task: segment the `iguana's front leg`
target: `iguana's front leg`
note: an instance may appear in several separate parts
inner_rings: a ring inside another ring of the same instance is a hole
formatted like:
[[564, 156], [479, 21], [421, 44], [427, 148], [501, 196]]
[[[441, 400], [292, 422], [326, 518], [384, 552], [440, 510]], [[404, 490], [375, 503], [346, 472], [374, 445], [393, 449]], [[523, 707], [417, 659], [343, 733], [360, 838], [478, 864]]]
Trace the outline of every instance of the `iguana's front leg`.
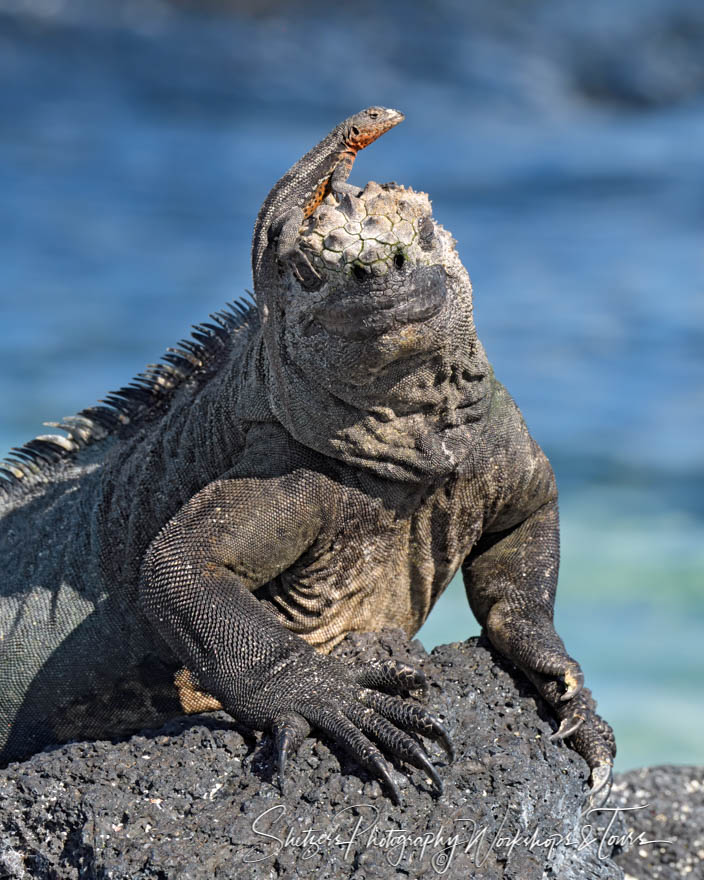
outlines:
[[273, 729], [282, 770], [289, 751], [295, 749], [314, 725], [350, 751], [360, 764], [385, 781], [396, 801], [399, 796], [385, 758], [369, 737], [377, 740], [387, 751], [424, 770], [440, 792], [442, 783], [418, 742], [406, 730], [440, 740], [450, 752], [449, 738], [440, 721], [417, 704], [375, 689], [403, 692], [425, 686], [424, 674], [398, 663], [348, 665], [335, 658], [316, 653], [305, 641], [287, 630], [251, 592], [292, 566], [318, 537], [324, 524], [332, 518], [330, 488], [321, 486], [319, 475], [299, 470], [290, 476], [266, 479], [217, 480], [198, 493], [173, 517], [151, 544], [143, 564], [140, 599], [145, 614], [177, 658], [191, 671], [202, 690], [215, 697], [230, 714], [257, 729]]
[[595, 711], [596, 705], [589, 691], [583, 688], [583, 675], [578, 663], [569, 656], [553, 625], [553, 611], [559, 563], [559, 531], [557, 501], [550, 500], [515, 527], [483, 537], [463, 565], [463, 574], [470, 605], [494, 646], [523, 670], [552, 708], [561, 725], [552, 738], [570, 737], [575, 748], [586, 760], [592, 771], [592, 794], [609, 784], [615, 751], [615, 743], [612, 729]]

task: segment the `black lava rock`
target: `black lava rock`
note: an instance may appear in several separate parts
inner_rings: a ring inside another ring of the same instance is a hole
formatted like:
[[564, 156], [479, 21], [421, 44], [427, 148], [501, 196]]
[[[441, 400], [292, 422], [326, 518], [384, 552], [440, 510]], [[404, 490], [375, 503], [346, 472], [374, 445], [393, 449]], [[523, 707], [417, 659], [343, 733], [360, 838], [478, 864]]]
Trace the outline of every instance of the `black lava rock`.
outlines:
[[684, 766], [659, 766], [629, 771], [616, 777], [609, 806], [621, 808], [623, 821], [630, 834], [626, 841], [627, 846], [614, 851], [614, 861], [624, 869], [626, 876], [642, 880], [675, 880], [704, 878], [704, 767]]
[[[447, 722], [458, 753], [453, 765], [447, 765], [440, 747], [425, 743], [445, 783], [445, 793], [438, 799], [421, 771], [396, 765], [396, 777], [404, 802], [395, 807], [379, 784], [334, 745], [311, 736], [290, 761], [283, 797], [277, 785], [270, 738], [238, 728], [224, 712], [176, 719], [159, 731], [146, 731], [118, 743], [101, 741], [60, 746], [0, 771], [0, 878], [119, 878], [185, 880], [189, 878], [324, 878], [448, 877], [581, 880], [624, 878], [620, 864], [635, 876], [673, 878], [681, 874], [653, 872], [664, 854], [653, 845], [647, 874], [634, 872], [642, 858], [621, 847], [625, 819], [619, 815], [607, 830], [620, 841], [606, 844], [602, 836], [611, 813], [600, 813], [600, 830], [584, 837], [587, 765], [569, 746], [549, 741], [556, 725], [530, 685], [482, 639], [442, 646], [427, 655], [418, 641], [409, 642], [399, 630], [347, 637], [336, 653], [367, 658], [392, 656], [423, 667], [431, 682], [426, 703]], [[625, 774], [616, 789], [620, 804], [639, 799], [646, 782], [664, 801], [683, 791], [676, 767], [653, 777]], [[662, 829], [655, 813], [649, 815], [654, 837], [682, 831], [679, 824]], [[671, 820], [686, 826], [683, 799], [676, 815], [662, 807]], [[704, 798], [699, 770], [697, 796], [700, 819]], [[674, 864], [685, 864], [686, 853], [677, 851]]]

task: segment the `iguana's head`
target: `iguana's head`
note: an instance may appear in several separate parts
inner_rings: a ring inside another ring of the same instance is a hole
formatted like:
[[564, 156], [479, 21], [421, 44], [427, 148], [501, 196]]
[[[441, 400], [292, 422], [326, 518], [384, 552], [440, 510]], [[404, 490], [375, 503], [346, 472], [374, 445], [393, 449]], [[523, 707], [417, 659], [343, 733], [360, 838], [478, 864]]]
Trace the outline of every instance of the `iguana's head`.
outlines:
[[299, 242], [299, 251], [284, 269], [278, 294], [267, 298], [267, 307], [275, 309], [280, 342], [300, 368], [328, 384], [340, 381], [367, 387], [375, 386], [384, 374], [399, 376], [412, 366], [399, 363], [412, 359], [414, 368], [423, 360], [460, 345], [471, 346], [474, 340], [470, 281], [456, 254], [451, 236], [432, 219], [428, 196], [392, 185], [383, 188], [370, 182], [359, 198], [345, 196], [338, 205], [330, 197], [306, 223]]
[[[276, 415], [300, 441], [326, 452], [345, 447], [344, 457], [383, 458], [389, 445], [407, 447], [402, 456], [423, 472], [445, 470], [458, 460], [452, 449], [462, 426], [476, 418], [476, 404], [485, 394], [486, 363], [474, 329], [470, 280], [457, 255], [451, 235], [432, 219], [428, 196], [392, 184], [383, 187], [370, 182], [359, 197], [345, 196], [339, 204], [329, 197], [303, 225], [297, 253], [281, 267], [278, 287], [265, 292], [265, 300], [259, 302], [269, 363], [271, 405]], [[434, 464], [421, 461], [426, 454], [433, 458]]]

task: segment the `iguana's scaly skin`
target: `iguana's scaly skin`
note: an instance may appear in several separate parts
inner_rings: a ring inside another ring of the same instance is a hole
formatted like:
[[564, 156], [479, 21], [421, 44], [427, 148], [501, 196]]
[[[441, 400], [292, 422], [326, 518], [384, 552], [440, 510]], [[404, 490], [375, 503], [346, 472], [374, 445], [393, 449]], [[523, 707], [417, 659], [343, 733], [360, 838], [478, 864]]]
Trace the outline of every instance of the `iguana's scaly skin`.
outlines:
[[112, 408], [92, 409], [65, 423], [72, 438], [36, 441], [14, 462], [4, 495], [1, 540], [5, 579], [0, 604], [0, 744], [4, 760], [20, 758], [50, 742], [126, 732], [176, 713], [219, 705], [249, 725], [274, 731], [281, 763], [313, 726], [339, 742], [398, 796], [384, 752], [421, 768], [440, 789], [440, 779], [411, 733], [422, 733], [452, 748], [440, 721], [415, 702], [398, 696], [423, 685], [423, 675], [398, 663], [350, 667], [325, 653], [348, 633], [401, 624], [410, 636], [417, 631], [457, 569], [462, 568], [471, 607], [494, 645], [524, 671], [553, 709], [559, 728], [592, 767], [595, 788], [608, 780], [615, 750], [611, 728], [598, 716], [576, 661], [567, 654], [552, 622], [559, 556], [557, 496], [552, 470], [503, 386], [494, 377], [473, 325], [471, 286], [449, 234], [433, 221], [427, 196], [398, 187], [369, 184], [361, 195], [326, 200], [310, 218], [273, 284], [259, 293], [256, 312], [218, 317], [222, 328], [201, 328], [202, 345], [184, 344], [170, 367], [151, 368], [134, 389], [112, 397]]

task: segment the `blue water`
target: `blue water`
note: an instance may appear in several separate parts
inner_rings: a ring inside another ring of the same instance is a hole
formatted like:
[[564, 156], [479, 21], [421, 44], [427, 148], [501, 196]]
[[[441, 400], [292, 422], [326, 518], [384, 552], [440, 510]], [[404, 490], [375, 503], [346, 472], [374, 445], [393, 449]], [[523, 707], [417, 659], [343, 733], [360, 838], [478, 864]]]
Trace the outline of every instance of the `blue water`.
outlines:
[[[352, 180], [394, 180], [430, 192], [436, 218], [452, 231], [475, 284], [476, 321], [489, 355], [554, 464], [561, 493], [563, 560], [556, 619], [568, 647], [582, 663], [602, 711], [617, 731], [620, 769], [661, 762], [704, 762], [704, 169], [704, 6], [683, 0], [595, 0], [591, 2], [363, 2], [332, 10], [322, 3], [215, 4], [60, 0], [0, 0], [0, 454], [42, 430], [41, 422], [72, 413], [121, 385], [209, 313], [250, 286], [249, 251], [252, 224], [266, 192], [283, 171], [336, 122], [371, 102], [399, 107], [408, 119], [357, 159]], [[460, 583], [453, 583], [420, 634], [427, 647], [477, 632]]]

